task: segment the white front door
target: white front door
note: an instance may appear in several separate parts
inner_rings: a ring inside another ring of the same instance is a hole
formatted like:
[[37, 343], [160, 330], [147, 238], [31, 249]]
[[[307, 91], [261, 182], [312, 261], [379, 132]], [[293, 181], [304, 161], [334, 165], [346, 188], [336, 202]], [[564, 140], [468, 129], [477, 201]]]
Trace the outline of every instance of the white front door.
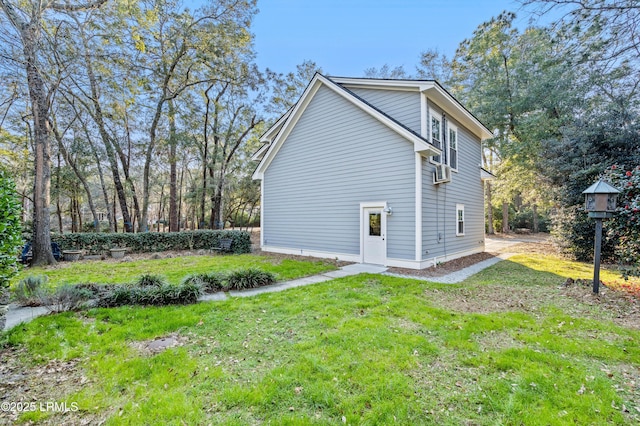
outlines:
[[383, 207], [363, 207], [363, 214], [363, 262], [367, 263], [384, 265], [386, 262], [386, 215], [383, 211]]

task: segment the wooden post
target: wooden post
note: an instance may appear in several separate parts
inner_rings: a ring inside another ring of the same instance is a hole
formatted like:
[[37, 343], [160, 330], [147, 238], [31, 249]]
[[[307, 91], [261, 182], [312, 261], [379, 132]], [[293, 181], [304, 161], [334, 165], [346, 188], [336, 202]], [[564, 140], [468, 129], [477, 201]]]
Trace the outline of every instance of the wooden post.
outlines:
[[601, 248], [602, 238], [603, 220], [600, 218], [596, 218], [595, 248], [594, 253], [594, 268], [593, 291], [594, 295], [599, 293], [599, 284], [600, 280], [599, 278], [600, 266]]

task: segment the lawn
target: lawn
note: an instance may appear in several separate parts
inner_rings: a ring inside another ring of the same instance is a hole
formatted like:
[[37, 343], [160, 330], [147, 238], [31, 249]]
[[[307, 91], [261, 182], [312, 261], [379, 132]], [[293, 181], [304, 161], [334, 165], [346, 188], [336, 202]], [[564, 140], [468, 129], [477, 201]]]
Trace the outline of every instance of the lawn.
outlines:
[[[162, 424], [420, 424], [481, 425], [514, 424], [539, 425], [628, 424], [640, 420], [640, 317], [630, 301], [625, 318], [591, 296], [588, 289], [561, 287], [566, 278], [588, 273], [588, 266], [543, 255], [518, 255], [486, 270], [455, 286], [380, 275], [359, 275], [277, 293], [188, 306], [100, 309], [42, 317], [0, 336], [5, 343], [0, 377], [13, 384], [0, 386], [6, 402], [18, 397], [31, 401], [55, 401], [73, 407], [66, 413], [38, 410], [22, 414], [0, 412], [0, 420], [49, 423]], [[160, 337], [172, 337], [178, 346], [153, 353], [146, 344]]]
[[295, 279], [300, 277], [312, 275], [337, 269], [334, 262], [324, 261], [313, 261], [290, 259], [274, 256], [259, 256], [247, 254], [228, 256], [189, 256], [158, 259], [149, 259], [130, 261], [96, 261], [62, 262], [53, 267], [26, 268], [16, 277], [11, 281], [15, 285], [20, 279], [34, 275], [45, 275], [51, 285], [56, 286], [63, 283], [73, 284], [86, 283], [117, 284], [133, 282], [140, 276], [144, 274], [160, 274], [165, 276], [170, 283], [177, 284], [187, 276], [191, 274], [233, 270], [245, 268], [256, 268], [274, 273], [279, 281]]

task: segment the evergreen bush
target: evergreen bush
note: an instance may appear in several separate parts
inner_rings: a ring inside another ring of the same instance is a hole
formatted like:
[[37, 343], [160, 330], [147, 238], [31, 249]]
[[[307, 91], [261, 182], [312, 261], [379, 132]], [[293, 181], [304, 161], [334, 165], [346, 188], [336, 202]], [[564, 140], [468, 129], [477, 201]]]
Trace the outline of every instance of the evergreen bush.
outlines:
[[219, 247], [221, 239], [230, 238], [233, 242], [231, 248], [233, 254], [251, 253], [250, 233], [246, 231], [224, 230], [198, 230], [167, 233], [148, 232], [142, 233], [74, 233], [53, 235], [52, 240], [60, 245], [61, 250], [84, 250], [92, 254], [107, 254], [112, 247], [126, 247], [130, 253], [141, 253], [174, 250], [205, 250]]
[[21, 226], [20, 221], [21, 209], [16, 195], [15, 184], [7, 172], [0, 168], [0, 331], [4, 328], [6, 317], [6, 312], [9, 300], [9, 281], [18, 271], [18, 266], [17, 257], [19, 250], [23, 243], [21, 236]]

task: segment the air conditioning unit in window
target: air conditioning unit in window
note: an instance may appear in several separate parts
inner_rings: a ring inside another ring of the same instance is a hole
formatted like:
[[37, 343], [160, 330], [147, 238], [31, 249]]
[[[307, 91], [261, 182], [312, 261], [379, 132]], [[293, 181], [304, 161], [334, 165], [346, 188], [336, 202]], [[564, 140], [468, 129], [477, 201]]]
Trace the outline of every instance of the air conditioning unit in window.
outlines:
[[435, 166], [434, 179], [434, 184], [438, 184], [452, 181], [451, 180], [451, 169], [449, 165], [443, 164], [438, 164]]

